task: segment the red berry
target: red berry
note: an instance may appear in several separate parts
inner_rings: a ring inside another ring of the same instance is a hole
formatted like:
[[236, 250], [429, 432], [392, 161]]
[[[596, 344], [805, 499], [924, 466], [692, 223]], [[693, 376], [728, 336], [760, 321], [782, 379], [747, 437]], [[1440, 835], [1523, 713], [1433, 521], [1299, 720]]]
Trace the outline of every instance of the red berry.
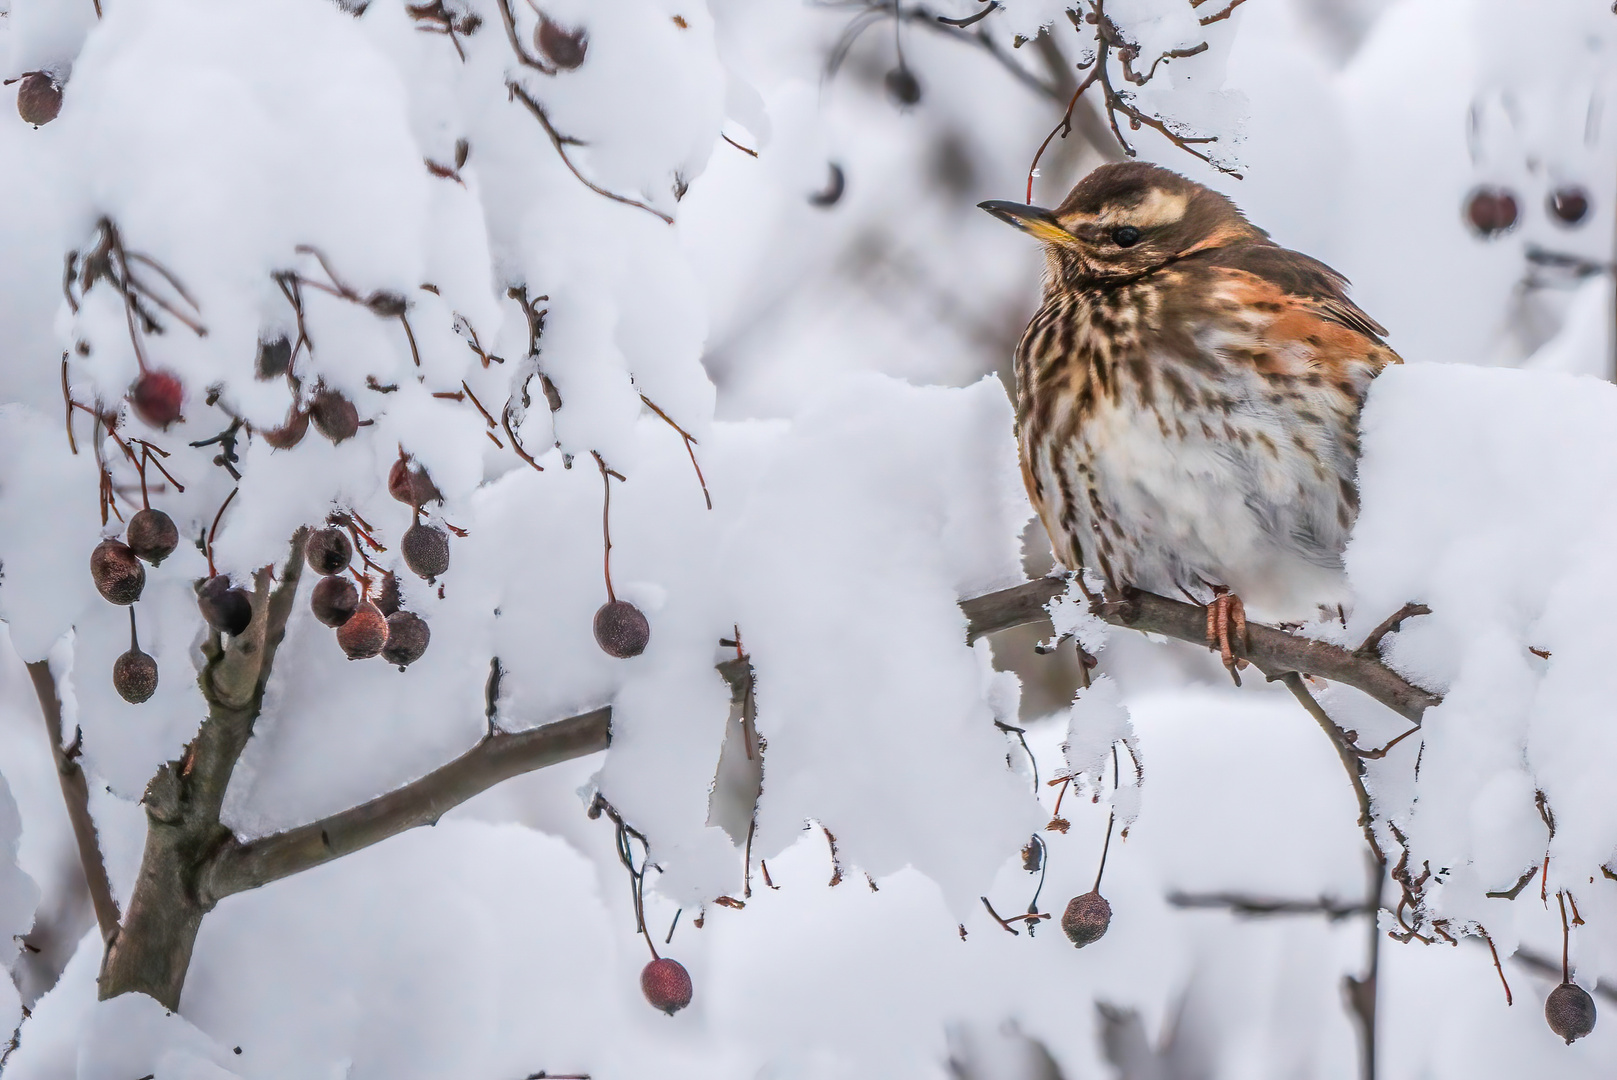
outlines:
[[1553, 217], [1566, 225], [1576, 225], [1583, 221], [1591, 207], [1587, 191], [1573, 184], [1555, 189], [1548, 198], [1548, 206]]
[[23, 78], [18, 90], [17, 105], [19, 114], [24, 121], [37, 127], [47, 123], [56, 118], [60, 110], [63, 96], [61, 88], [44, 72], [34, 72]]
[[138, 512], [131, 518], [126, 531], [127, 542], [133, 552], [142, 560], [156, 566], [175, 550], [178, 544], [178, 532], [173, 520], [162, 510], [147, 508]]
[[92, 552], [90, 566], [93, 580], [102, 596], [113, 604], [128, 605], [138, 600], [143, 590], [145, 575], [144, 569], [134, 552], [126, 543], [113, 539], [102, 540]]
[[1077, 948], [1081, 948], [1100, 939], [1108, 930], [1112, 912], [1110, 905], [1097, 891], [1091, 891], [1071, 899], [1061, 919], [1062, 929]]
[[184, 395], [183, 387], [178, 378], [167, 371], [147, 371], [142, 373], [130, 389], [128, 397], [134, 410], [141, 419], [151, 426], [165, 429], [180, 418]]
[[535, 32], [535, 45], [559, 70], [574, 70], [584, 62], [587, 48], [587, 35], [583, 29], [569, 30], [541, 14], [540, 23]]
[[401, 457], [394, 462], [389, 471], [388, 484], [389, 493], [397, 500], [418, 508], [430, 502], [442, 500], [442, 496], [423, 467], [419, 466], [411, 467], [405, 458]]
[[339, 443], [354, 436], [358, 432], [359, 420], [355, 406], [339, 392], [323, 388], [314, 394], [309, 407], [310, 416], [316, 428], [325, 437], [334, 443]]
[[641, 654], [649, 643], [650, 629], [646, 616], [637, 608], [626, 601], [616, 600], [603, 605], [595, 614], [593, 626], [595, 638], [603, 651], [616, 658], [630, 658]]
[[351, 661], [373, 657], [382, 652], [388, 637], [388, 627], [386, 619], [374, 603], [363, 599], [358, 605], [352, 615], [337, 631], [337, 641]]
[[405, 563], [412, 572], [430, 581], [448, 570], [450, 553], [447, 534], [439, 529], [417, 522], [407, 529], [402, 537], [400, 547]]
[[687, 970], [676, 961], [665, 957], [654, 960], [647, 964], [641, 975], [641, 984], [644, 995], [654, 1007], [671, 1015], [689, 1005], [693, 995], [693, 985]]
[[1547, 998], [1545, 1008], [1546, 1019], [1551, 1029], [1569, 1045], [1574, 1041], [1591, 1033], [1596, 1023], [1596, 1008], [1592, 997], [1580, 987], [1570, 982], [1564, 982], [1551, 991]]
[[353, 556], [353, 546], [345, 531], [337, 527], [329, 527], [313, 531], [306, 540], [305, 553], [308, 565], [318, 573], [325, 575], [339, 574], [348, 567]]
[[311, 596], [311, 609], [318, 621], [329, 627], [340, 627], [348, 621], [355, 611], [359, 602], [359, 595], [355, 584], [345, 577], [333, 575], [324, 577], [316, 584]]
[[1518, 221], [1518, 204], [1513, 193], [1503, 188], [1481, 187], [1476, 189], [1468, 196], [1465, 208], [1466, 219], [1475, 232], [1485, 238], [1492, 238], [1512, 229]]
[[158, 684], [158, 668], [154, 659], [139, 649], [138, 645], [132, 645], [131, 649], [120, 655], [115, 661], [113, 671], [113, 681], [115, 689], [124, 700], [133, 704], [143, 703], [152, 697]]
[[407, 611], [398, 611], [386, 617], [388, 632], [386, 644], [382, 651], [383, 658], [389, 663], [398, 665], [401, 671], [424, 654], [430, 641], [430, 628], [426, 621], [415, 614]]

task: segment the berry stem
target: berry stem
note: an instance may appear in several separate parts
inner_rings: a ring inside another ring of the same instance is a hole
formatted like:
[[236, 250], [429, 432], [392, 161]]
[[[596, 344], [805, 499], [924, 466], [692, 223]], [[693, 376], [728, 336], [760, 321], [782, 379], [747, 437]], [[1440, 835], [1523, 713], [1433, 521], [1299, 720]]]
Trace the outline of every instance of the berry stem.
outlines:
[[240, 488], [234, 488], [221, 505], [216, 515], [208, 534], [206, 546], [206, 555], [208, 563], [210, 576], [217, 576], [213, 555], [213, 544], [216, 533], [225, 510], [230, 505]]
[[[1098, 894], [1109, 851], [1109, 846], [1115, 822], [1115, 808], [1109, 813], [1107, 834], [1103, 847], [1103, 851], [1093, 890]], [[1114, 770], [1114, 794], [1118, 787], [1120, 779], [1119, 772], [1119, 764], [1115, 741], [1111, 747]]]
[[1563, 984], [1571, 982], [1569, 972], [1569, 925], [1566, 912], [1565, 894], [1564, 890], [1558, 890], [1557, 896], [1560, 909], [1561, 920], [1563, 925]]
[[138, 634], [136, 624], [134, 604], [129, 605], [129, 613], [131, 636], [131, 651], [139, 652]]
[[601, 455], [597, 452], [591, 451], [600, 469], [603, 481], [603, 539], [604, 543], [603, 564], [606, 589], [608, 594], [609, 602], [616, 602], [610, 571], [610, 554], [612, 549], [609, 520], [610, 504], [610, 480], [609, 471]]

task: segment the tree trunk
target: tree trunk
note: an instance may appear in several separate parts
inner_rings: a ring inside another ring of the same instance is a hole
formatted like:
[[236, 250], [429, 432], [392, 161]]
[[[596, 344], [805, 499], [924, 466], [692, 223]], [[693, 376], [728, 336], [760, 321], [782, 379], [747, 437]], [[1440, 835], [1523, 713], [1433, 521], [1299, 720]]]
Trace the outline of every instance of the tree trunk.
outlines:
[[169, 1009], [178, 1011], [183, 985], [205, 909], [196, 891], [196, 876], [201, 861], [195, 838], [183, 827], [150, 820], [142, 865], [122, 926], [106, 954], [99, 982], [99, 997], [104, 1000], [129, 992], [144, 992]]

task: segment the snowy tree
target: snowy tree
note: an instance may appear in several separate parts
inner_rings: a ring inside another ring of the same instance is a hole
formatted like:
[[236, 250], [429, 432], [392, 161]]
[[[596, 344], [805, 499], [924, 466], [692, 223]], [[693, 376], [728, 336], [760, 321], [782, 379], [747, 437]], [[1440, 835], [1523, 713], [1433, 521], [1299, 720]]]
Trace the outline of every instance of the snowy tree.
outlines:
[[[1, 123], [0, 611], [12, 656], [0, 673], [0, 923], [23, 944], [0, 1000], [17, 1077], [258, 1076], [1270, 1076], [1602, 1074], [1617, 1057], [1606, 1026], [1566, 1046], [1541, 1011], [1563, 981], [1603, 995], [1617, 950], [1608, 638], [1613, 472], [1611, 56], [1617, 25], [1601, 5], [1503, 0], [1119, 0], [821, 4], [661, 1], [10, 0], [0, 31], [18, 116]], [[1002, 371], [1036, 294], [1034, 257], [973, 208], [981, 198], [1058, 198], [1089, 165], [1139, 154], [1226, 190], [1280, 240], [1343, 268], [1410, 364], [1378, 379], [1363, 420], [1362, 514], [1347, 555], [1354, 607], [1302, 627], [1253, 626], [1241, 690], [1204, 654], [1205, 612], [1191, 603], [1054, 575], [1023, 491]]]

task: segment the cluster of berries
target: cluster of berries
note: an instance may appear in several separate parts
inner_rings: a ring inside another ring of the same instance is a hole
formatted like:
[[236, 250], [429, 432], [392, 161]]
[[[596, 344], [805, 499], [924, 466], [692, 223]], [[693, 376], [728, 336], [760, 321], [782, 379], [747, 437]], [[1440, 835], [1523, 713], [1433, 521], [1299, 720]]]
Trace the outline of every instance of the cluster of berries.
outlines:
[[[1480, 186], [1469, 193], [1464, 204], [1464, 214], [1467, 224], [1481, 237], [1491, 239], [1512, 230], [1520, 221], [1520, 206], [1515, 192], [1508, 188], [1497, 186]], [[1576, 185], [1564, 185], [1552, 191], [1546, 199], [1546, 208], [1554, 221], [1566, 227], [1580, 226], [1587, 219], [1591, 206], [1589, 195], [1585, 189]]]

